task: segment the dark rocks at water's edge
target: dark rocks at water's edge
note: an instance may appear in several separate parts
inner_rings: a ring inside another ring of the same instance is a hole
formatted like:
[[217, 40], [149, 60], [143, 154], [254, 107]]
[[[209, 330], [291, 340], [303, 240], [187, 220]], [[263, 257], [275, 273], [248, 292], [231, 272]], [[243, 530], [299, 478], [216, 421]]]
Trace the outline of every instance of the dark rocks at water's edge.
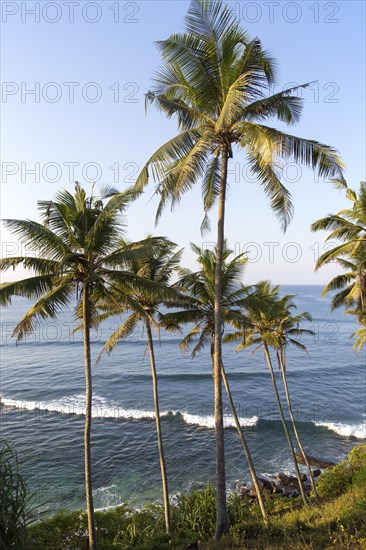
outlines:
[[[281, 473], [274, 479], [267, 479], [262, 477], [258, 477], [258, 485], [261, 493], [264, 499], [268, 498], [272, 495], [294, 498], [300, 495], [299, 483], [296, 477], [282, 473]], [[253, 502], [256, 498], [256, 491], [253, 485], [246, 486], [241, 484], [238, 481], [237, 486], [238, 492], [244, 497]], [[310, 493], [311, 486], [305, 475], [306, 479], [302, 479], [304, 488], [306, 493]]]
[[[268, 499], [272, 495], [276, 495], [291, 498], [295, 498], [300, 496], [300, 489], [297, 477], [280, 472], [272, 479], [261, 477], [257, 478], [260, 491], [264, 499]], [[237, 484], [237, 491], [242, 497], [247, 499], [251, 502], [256, 499], [256, 491], [253, 485], [245, 485], [238, 481]], [[302, 474], [301, 478], [305, 493], [308, 494], [311, 492], [311, 482], [306, 474]], [[315, 459], [318, 463], [327, 464], [327, 467], [323, 466], [323, 469], [328, 468], [333, 464], [332, 462]], [[316, 478], [322, 473], [320, 468], [312, 469], [313, 477]]]
[[[306, 457], [308, 461], [311, 466], [315, 466], [322, 469], [329, 468], [335, 466], [335, 463], [329, 460], [324, 459], [311, 456], [306, 454]], [[304, 458], [301, 453], [295, 453], [296, 461], [300, 464], [305, 464], [305, 462]]]

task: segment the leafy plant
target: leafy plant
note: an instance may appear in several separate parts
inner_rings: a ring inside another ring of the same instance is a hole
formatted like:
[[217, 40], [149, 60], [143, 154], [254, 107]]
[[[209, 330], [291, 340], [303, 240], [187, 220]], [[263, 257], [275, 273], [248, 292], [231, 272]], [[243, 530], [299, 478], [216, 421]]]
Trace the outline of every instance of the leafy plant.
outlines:
[[352, 477], [353, 471], [348, 462], [347, 461], [343, 461], [322, 474], [319, 478], [317, 484], [318, 493], [321, 498], [328, 499], [336, 497], [346, 492], [352, 483]]
[[349, 463], [351, 464], [354, 469], [358, 470], [364, 468], [366, 468], [366, 444], [358, 446], [357, 446], [353, 448], [350, 452], [348, 456]]
[[[360, 351], [366, 342], [366, 263], [365, 259], [366, 235], [366, 182], [360, 182], [359, 192], [347, 188], [346, 197], [351, 203], [349, 208], [343, 209], [336, 214], [330, 214], [312, 223], [312, 231], [327, 230], [329, 234], [326, 239], [330, 244], [333, 240], [338, 243], [334, 246], [328, 246], [326, 252], [319, 257], [316, 263], [316, 270], [331, 262], [335, 262], [345, 271], [334, 277], [325, 287], [322, 294], [325, 295], [332, 291], [336, 291], [332, 298], [331, 310], [341, 307], [345, 307], [345, 313], [354, 315], [362, 327], [353, 334], [356, 338], [353, 347]], [[345, 187], [341, 181], [339, 187]]]
[[216, 509], [216, 493], [212, 484], [208, 484], [201, 490], [194, 490], [187, 494], [177, 495], [177, 506], [174, 512], [174, 522], [176, 531], [190, 532], [195, 535], [201, 540], [209, 540], [213, 538], [215, 533]]
[[26, 532], [26, 526], [32, 518], [32, 509], [30, 505], [30, 500], [31, 496], [27, 484], [22, 476], [20, 472], [18, 455], [14, 448], [5, 441], [0, 441], [0, 550], [7, 550], [13, 548], [22, 548], [24, 543]]

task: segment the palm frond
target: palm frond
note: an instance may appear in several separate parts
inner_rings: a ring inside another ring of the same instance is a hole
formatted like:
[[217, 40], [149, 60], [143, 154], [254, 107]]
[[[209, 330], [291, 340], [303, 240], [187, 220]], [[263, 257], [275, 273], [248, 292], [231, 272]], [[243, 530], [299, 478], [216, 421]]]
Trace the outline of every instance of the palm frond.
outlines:
[[366, 344], [366, 327], [362, 327], [353, 333], [352, 337], [356, 337], [355, 341], [353, 345], [353, 349], [357, 349], [358, 352], [360, 352], [365, 344]]
[[[317, 171], [321, 177], [327, 179], [336, 178], [340, 180], [344, 180], [343, 172], [344, 164], [339, 155], [338, 151], [331, 147], [314, 140], [310, 140], [294, 136], [263, 125], [255, 125], [264, 131], [273, 144], [273, 150], [279, 158], [291, 160]], [[243, 130], [248, 128], [248, 123], [243, 123]]]
[[187, 155], [202, 135], [203, 131], [196, 128], [186, 130], [173, 138], [160, 147], [149, 159], [141, 171], [135, 183], [134, 189], [136, 193], [141, 193], [149, 181], [149, 174], [152, 173], [154, 181], [159, 182], [166, 176], [167, 168], [170, 164], [179, 161]]
[[252, 171], [257, 177], [263, 187], [266, 194], [269, 198], [271, 207], [274, 212], [279, 219], [283, 229], [285, 232], [293, 216], [294, 209], [290, 193], [281, 182], [274, 166], [272, 162], [265, 164], [263, 156], [256, 155], [252, 153], [249, 160]]
[[23, 257], [9, 257], [0, 259], [0, 271], [4, 271], [11, 268], [15, 269], [15, 267], [21, 265], [25, 268], [30, 270], [36, 274], [41, 275], [54, 275], [59, 274], [62, 268], [60, 262], [53, 260], [49, 260], [44, 258], [34, 257], [30, 257], [27, 256]]
[[13, 296], [22, 296], [28, 299], [38, 298], [52, 289], [54, 283], [52, 275], [39, 275], [34, 277], [30, 277], [19, 281], [4, 283], [0, 284], [0, 305], [10, 305]]
[[313, 83], [308, 83], [289, 88], [278, 93], [251, 103], [244, 108], [241, 116], [243, 120], [253, 121], [258, 122], [266, 120], [271, 117], [273, 117], [290, 125], [297, 123], [299, 121], [303, 107], [303, 99], [297, 96], [290, 95], [299, 90], [306, 88]]
[[97, 363], [99, 363], [102, 357], [103, 353], [107, 352], [108, 354], [111, 353], [116, 346], [118, 342], [125, 339], [133, 333], [139, 321], [139, 315], [135, 313], [132, 313], [117, 329], [108, 339], [103, 348], [97, 359]]
[[59, 283], [55, 285], [32, 306], [17, 325], [14, 330], [13, 335], [19, 341], [25, 338], [26, 334], [34, 331], [36, 323], [39, 319], [56, 318], [58, 313], [64, 308], [70, 305], [75, 295], [75, 286], [72, 277], [65, 276], [60, 279]]
[[60, 238], [52, 231], [48, 228], [36, 222], [29, 220], [17, 220], [5, 219], [3, 222], [6, 228], [23, 243], [30, 249], [32, 249], [42, 257], [55, 261], [61, 260], [66, 254], [70, 254], [72, 252], [67, 243]]
[[204, 206], [205, 217], [201, 225], [201, 233], [203, 233], [210, 230], [210, 225], [208, 215], [209, 212], [213, 206], [219, 194], [221, 170], [220, 156], [216, 155], [208, 162], [203, 179], [202, 186], [202, 191]]

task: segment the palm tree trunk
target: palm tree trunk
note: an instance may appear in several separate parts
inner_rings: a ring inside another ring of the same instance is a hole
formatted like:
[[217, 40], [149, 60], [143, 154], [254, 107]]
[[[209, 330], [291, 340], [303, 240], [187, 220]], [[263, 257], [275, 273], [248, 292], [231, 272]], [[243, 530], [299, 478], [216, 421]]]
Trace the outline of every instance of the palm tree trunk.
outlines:
[[154, 352], [153, 342], [151, 328], [149, 320], [146, 320], [146, 329], [149, 349], [152, 374], [154, 399], [156, 426], [158, 441], [159, 454], [161, 474], [162, 482], [164, 505], [166, 533], [170, 534], [170, 516], [169, 495], [164, 454], [162, 434], [161, 429], [159, 405], [158, 390], [158, 385]]
[[288, 430], [282, 406], [277, 386], [272, 363], [269, 352], [268, 347], [266, 343], [264, 343], [265, 354], [270, 372], [273, 386], [281, 418], [282, 423], [286, 436], [290, 450], [293, 460], [300, 491], [304, 504], [308, 503], [302, 483], [301, 476], [296, 458], [295, 453], [290, 434]]
[[269, 523], [267, 522], [267, 516], [261, 492], [259, 488], [258, 482], [253, 462], [251, 456], [250, 451], [245, 438], [244, 433], [239, 421], [236, 410], [235, 405], [233, 401], [229, 384], [223, 364], [222, 365], [222, 377], [227, 395], [231, 410], [244, 451], [249, 468], [252, 480], [256, 493], [262, 516], [265, 524]]
[[[361, 317], [359, 314], [359, 321], [362, 316], [365, 310], [366, 289], [366, 273], [361, 269], [360, 268], [358, 276], [360, 289], [360, 293], [361, 311]], [[362, 319], [360, 324], [365, 324], [363, 323], [362, 323]]]
[[222, 331], [221, 310], [222, 288], [222, 265], [224, 238], [224, 227], [225, 205], [228, 163], [228, 150], [226, 145], [222, 149], [220, 189], [218, 204], [218, 227], [216, 257], [215, 276], [214, 319], [215, 338], [214, 339], [214, 367], [213, 371], [214, 385], [214, 408], [215, 424], [216, 446], [216, 530], [215, 537], [218, 539], [224, 534], [229, 532], [229, 525], [226, 500], [225, 457], [222, 394], [221, 372], [222, 356]]
[[287, 381], [285, 362], [281, 355], [279, 359], [285, 392], [288, 408], [293, 429], [298, 446], [305, 462], [311, 483], [314, 494], [317, 499], [319, 499], [312, 470], [303, 446], [298, 432], [296, 423], [293, 412]]
[[84, 450], [85, 472], [86, 503], [87, 507], [88, 528], [89, 540], [89, 546], [90, 550], [97, 550], [97, 543], [95, 521], [93, 501], [92, 491], [91, 462], [90, 440], [92, 417], [92, 383], [91, 362], [90, 339], [90, 287], [86, 283], [83, 288], [82, 302], [83, 312], [84, 360], [85, 370], [86, 392], [86, 404], [84, 436]]

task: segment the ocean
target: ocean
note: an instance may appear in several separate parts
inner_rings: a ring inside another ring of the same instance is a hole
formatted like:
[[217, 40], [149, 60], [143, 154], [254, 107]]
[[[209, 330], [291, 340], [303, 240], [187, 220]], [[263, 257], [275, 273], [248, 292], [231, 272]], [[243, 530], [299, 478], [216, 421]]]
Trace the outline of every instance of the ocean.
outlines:
[[[36, 498], [49, 513], [62, 509], [79, 509], [85, 507], [83, 448], [83, 432], [85, 403], [83, 395], [85, 390], [81, 333], [71, 334], [76, 325], [72, 311], [66, 312], [57, 319], [39, 324], [23, 343], [16, 345], [10, 335], [16, 323], [31, 305], [26, 299], [15, 298], [10, 308], [1, 309], [0, 437], [12, 443], [20, 455], [22, 472]], [[94, 364], [107, 337], [119, 322], [114, 319], [105, 323], [92, 337], [93, 369], [93, 409], [92, 448], [94, 502], [96, 509], [127, 502], [135, 508], [162, 498], [154, 415], [151, 374], [144, 333], [139, 329], [126, 341], [119, 343], [112, 354], [104, 356], [99, 364]], [[329, 313], [330, 299], [320, 297], [322, 286], [283, 286], [281, 291], [297, 294], [298, 312], [309, 311], [314, 319], [302, 325], [315, 331], [315, 336], [305, 336], [300, 340], [307, 346], [308, 355], [296, 349], [288, 349], [288, 382], [300, 434], [307, 453], [337, 461], [344, 459], [351, 448], [366, 440], [366, 349], [359, 353], [353, 350], [350, 336], [357, 327], [355, 320], [341, 311]], [[181, 339], [180, 334], [163, 333], [155, 339], [160, 403], [169, 488], [171, 496], [203, 485], [215, 477], [214, 450], [213, 389], [209, 351], [205, 350], [192, 360], [190, 354], [181, 352], [178, 346]], [[262, 353], [234, 352], [234, 345], [228, 344], [224, 346], [224, 360], [232, 391], [258, 474], [271, 476], [281, 471], [294, 472], [278, 413], [268, 370]], [[228, 491], [234, 490], [237, 480], [249, 481], [249, 473], [238, 437], [225, 400], [225, 434], [227, 485]], [[278, 372], [278, 386], [283, 387]]]

